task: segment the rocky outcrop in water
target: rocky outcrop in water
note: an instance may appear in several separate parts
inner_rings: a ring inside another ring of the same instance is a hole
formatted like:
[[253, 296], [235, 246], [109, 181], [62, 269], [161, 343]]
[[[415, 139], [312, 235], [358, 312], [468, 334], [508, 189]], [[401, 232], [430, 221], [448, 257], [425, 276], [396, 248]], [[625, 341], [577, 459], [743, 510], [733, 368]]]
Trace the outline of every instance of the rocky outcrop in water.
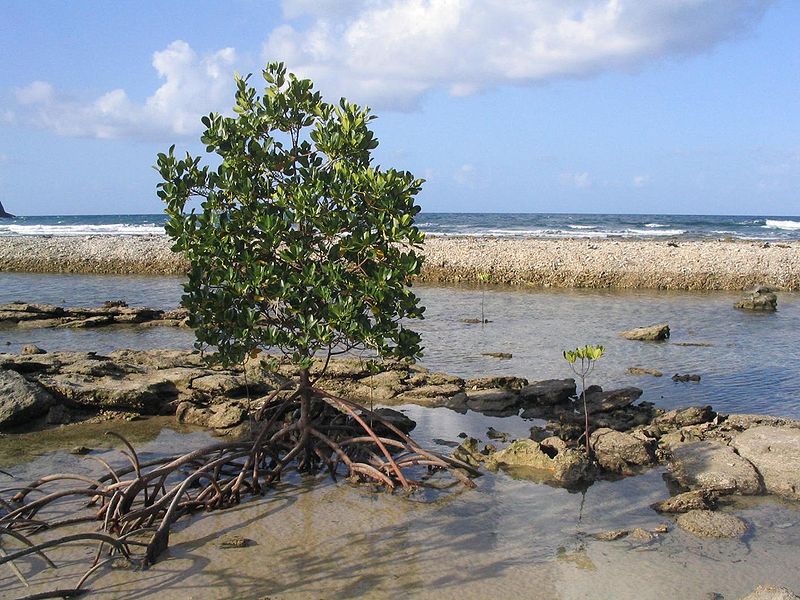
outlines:
[[759, 286], [745, 297], [735, 303], [734, 307], [741, 310], [761, 312], [775, 312], [777, 309], [777, 297], [771, 288], [763, 286]]
[[659, 341], [666, 340], [670, 335], [670, 329], [668, 323], [663, 323], [654, 325], [636, 328], [620, 332], [620, 335], [626, 339], [638, 341]]
[[15, 217], [16, 216], [5, 211], [1, 201], [0, 204], [0, 218], [10, 219]]
[[166, 311], [140, 307], [129, 307], [126, 303], [119, 301], [110, 301], [99, 307], [62, 307], [57, 305], [16, 302], [0, 305], [0, 325], [28, 328], [63, 328], [74, 329], [106, 327], [112, 325], [169, 326], [187, 326], [188, 313], [184, 308]]

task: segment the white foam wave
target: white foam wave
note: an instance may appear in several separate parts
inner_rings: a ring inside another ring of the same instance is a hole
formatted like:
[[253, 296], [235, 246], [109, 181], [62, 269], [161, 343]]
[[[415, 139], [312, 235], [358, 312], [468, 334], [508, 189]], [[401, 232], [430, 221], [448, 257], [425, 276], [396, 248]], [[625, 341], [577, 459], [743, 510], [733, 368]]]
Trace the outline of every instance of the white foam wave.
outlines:
[[511, 230], [507, 229], [491, 229], [487, 228], [465, 232], [431, 232], [434, 236], [453, 237], [496, 237], [551, 238], [598, 238], [621, 237], [626, 238], [637, 237], [644, 238], [651, 237], [678, 236], [684, 234], [684, 230], [673, 229], [656, 231], [639, 229], [609, 230], [602, 231], [592, 230], [544, 229]]
[[649, 223], [645, 224], [646, 229], [647, 228], [657, 228], [666, 227], [666, 225], [657, 223]]
[[572, 229], [583, 230], [594, 229], [597, 227], [593, 225], [568, 225], [569, 228]]
[[104, 235], [165, 235], [164, 227], [153, 223], [132, 225], [134, 224], [117, 223], [98, 225], [85, 224], [65, 225], [20, 225], [16, 224], [0, 225], [0, 235], [46, 235], [69, 236]]
[[784, 220], [773, 220], [767, 219], [762, 227], [767, 228], [773, 229], [796, 230], [800, 230], [800, 221]]

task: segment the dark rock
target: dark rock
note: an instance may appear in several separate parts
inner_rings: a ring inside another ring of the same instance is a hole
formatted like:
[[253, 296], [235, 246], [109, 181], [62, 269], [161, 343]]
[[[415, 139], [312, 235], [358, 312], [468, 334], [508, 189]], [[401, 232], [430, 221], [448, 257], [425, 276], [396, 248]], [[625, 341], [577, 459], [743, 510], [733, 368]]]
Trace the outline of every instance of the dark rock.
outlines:
[[680, 515], [677, 519], [677, 523], [680, 528], [698, 537], [732, 538], [739, 537], [747, 531], [747, 525], [742, 519], [729, 514], [704, 510], [693, 510]]
[[544, 380], [535, 382], [522, 388], [519, 393], [522, 406], [526, 408], [541, 405], [557, 405], [568, 404], [570, 397], [575, 396], [576, 390], [575, 379], [550, 380]]
[[680, 374], [676, 373], [670, 378], [676, 382], [698, 382], [701, 380], [701, 376], [698, 374]]
[[628, 407], [640, 397], [643, 392], [640, 388], [632, 387], [627, 387], [621, 389], [587, 394], [586, 400], [588, 413], [591, 415], [597, 413], [608, 412]]
[[621, 332], [620, 335], [626, 339], [640, 341], [661, 341], [670, 337], [670, 329], [668, 324], [663, 323], [661, 324], [636, 328]]
[[0, 428], [10, 427], [23, 424], [30, 420], [45, 414], [54, 403], [53, 396], [37, 384], [29, 382], [17, 372], [8, 370], [0, 370]]
[[733, 493], [747, 495], [762, 493], [762, 486], [758, 473], [750, 462], [736, 453], [733, 448], [722, 444], [704, 441], [676, 445], [672, 449], [672, 459], [668, 465], [671, 474], [679, 484], [689, 489], [702, 489], [716, 491], [723, 493]]
[[[377, 416], [384, 420], [406, 434], [412, 431], [416, 426], [416, 422], [401, 412], [393, 409], [384, 407], [376, 409], [374, 412]], [[378, 427], [379, 431], [386, 428]]]
[[52, 425], [58, 425], [71, 423], [72, 418], [70, 412], [64, 405], [55, 405], [50, 408], [46, 417], [46, 423]]
[[467, 407], [474, 411], [497, 416], [515, 414], [519, 412], [520, 404], [520, 397], [518, 392], [505, 389], [486, 389], [482, 390], [468, 391], [466, 403]]
[[651, 464], [655, 461], [649, 444], [633, 435], [606, 428], [601, 428], [594, 431], [590, 437], [590, 446], [593, 450], [596, 458], [601, 467], [606, 470], [623, 474], [634, 474], [633, 468]]
[[5, 211], [3, 207], [2, 202], [0, 202], [0, 218], [11, 219], [16, 217], [12, 214]]
[[759, 287], [747, 296], [734, 304], [735, 308], [742, 310], [761, 312], [775, 312], [777, 309], [777, 298], [776, 294], [772, 292], [770, 288], [763, 287]]
[[508, 441], [511, 436], [507, 433], [503, 432], [497, 430], [492, 427], [489, 427], [486, 434], [489, 439], [502, 441], [504, 443]]
[[527, 379], [511, 376], [491, 376], [485, 377], [470, 379], [465, 382], [465, 388], [468, 390], [499, 389], [520, 390], [529, 384]]
[[800, 429], [759, 426], [747, 430], [732, 439], [732, 444], [742, 458], [750, 461], [762, 477], [767, 492], [794, 499], [800, 501]]
[[716, 506], [719, 494], [709, 490], [695, 490], [678, 494], [668, 499], [652, 504], [651, 508], [657, 512], [662, 513], [683, 513], [693, 510], [713, 510]]
[[486, 460], [486, 456], [480, 451], [479, 447], [480, 441], [475, 438], [467, 437], [452, 453], [453, 458], [472, 466], [477, 467]]
[[90, 453], [93, 449], [80, 445], [82, 446], [77, 446], [70, 449], [70, 454], [82, 456]]

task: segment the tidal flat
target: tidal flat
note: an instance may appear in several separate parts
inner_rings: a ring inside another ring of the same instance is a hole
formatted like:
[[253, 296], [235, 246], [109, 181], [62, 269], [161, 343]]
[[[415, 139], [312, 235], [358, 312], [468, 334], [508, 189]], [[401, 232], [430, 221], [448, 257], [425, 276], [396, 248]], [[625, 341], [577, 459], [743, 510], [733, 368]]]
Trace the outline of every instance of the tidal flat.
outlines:
[[[481, 476], [476, 490], [464, 490], [433, 503], [330, 482], [326, 477], [290, 479], [268, 495], [222, 512], [195, 515], [178, 523], [168, 555], [145, 573], [119, 569], [103, 570], [90, 580], [91, 598], [150, 598], [165, 594], [188, 598], [431, 598], [504, 596], [508, 598], [738, 598], [766, 583], [800, 589], [796, 565], [800, 524], [799, 505], [769, 497], [740, 499], [721, 508], [746, 520], [749, 533], [737, 540], [698, 539], [674, 526], [673, 519], [656, 514], [649, 505], [672, 495], [660, 466], [633, 477], [598, 481], [584, 490], [571, 491], [499, 472]], [[463, 376], [516, 375], [533, 380], [571, 376], [560, 352], [584, 343], [604, 344], [606, 351], [590, 381], [609, 387], [635, 385], [645, 390], [642, 399], [665, 409], [711, 403], [716, 410], [800, 417], [800, 391], [795, 362], [800, 333], [800, 294], [781, 292], [775, 314], [748, 314], [732, 308], [740, 293], [583, 290], [543, 290], [497, 287], [416, 285], [416, 290], [426, 308], [426, 320], [415, 323], [427, 347], [422, 366]], [[182, 281], [176, 277], [0, 274], [0, 303], [20, 300], [91, 306], [110, 299], [168, 309], [178, 305]], [[0, 343], [11, 353], [32, 342], [48, 350], [93, 350], [101, 353], [120, 348], [190, 348], [194, 337], [187, 329], [111, 327], [94, 330], [0, 329]], [[460, 432], [485, 440], [488, 427], [524, 438], [533, 422], [516, 417], [491, 417], [471, 412], [463, 415], [447, 409], [406, 405], [397, 407], [418, 423], [412, 435], [425, 446], [446, 453], [442, 440], [458, 441]], [[62, 471], [94, 472], [94, 462], [64, 452], [77, 445], [91, 447], [115, 465], [123, 460], [93, 424], [61, 427], [62, 451], [50, 443], [2, 467], [24, 482], [57, 468]], [[0, 568], [0, 597], [12, 598], [57, 586], [62, 580], [81, 575], [95, 548], [77, 545], [52, 554], [65, 566], [51, 573], [33, 559], [24, 571], [40, 587], [24, 589], [10, 571]], [[179, 432], [167, 417], [104, 428], [141, 428], [138, 444], [147, 458], [192, 448], [212, 440], [208, 432]], [[670, 340], [659, 343], [632, 342], [617, 335], [622, 329], [668, 321], [673, 332]], [[619, 528], [652, 530], [665, 523], [668, 531], [646, 541], [627, 538], [610, 542], [595, 540], [593, 534]], [[252, 542], [243, 548], [219, 549], [219, 537], [236, 534]], [[664, 377], [629, 375], [627, 369], [636, 366], [660, 369]], [[701, 374], [700, 383], [672, 382], [672, 373]], [[482, 315], [491, 322], [477, 325], [463, 322]], [[496, 351], [512, 355], [508, 360], [485, 355]]]

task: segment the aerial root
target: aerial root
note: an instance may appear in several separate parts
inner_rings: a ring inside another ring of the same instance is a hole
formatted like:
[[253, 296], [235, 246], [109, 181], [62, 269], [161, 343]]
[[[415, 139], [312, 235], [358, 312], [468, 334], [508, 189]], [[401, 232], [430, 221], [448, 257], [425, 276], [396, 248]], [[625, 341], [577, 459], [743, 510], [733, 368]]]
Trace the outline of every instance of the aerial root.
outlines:
[[[459, 483], [474, 488], [472, 478], [479, 472], [461, 461], [424, 450], [407, 435], [378, 414], [354, 402], [311, 387], [311, 409], [305, 421], [298, 420], [302, 398], [298, 391], [283, 399], [274, 396], [258, 410], [257, 429], [250, 440], [218, 442], [185, 454], [142, 462], [132, 444], [119, 433], [109, 433], [121, 441], [128, 466], [114, 467], [100, 457], [89, 457], [102, 465], [103, 473], [96, 478], [66, 473], [53, 473], [26, 485], [0, 490], [0, 543], [6, 535], [24, 547], [0, 549], [0, 565], [9, 564], [19, 579], [28, 585], [14, 563], [35, 553], [51, 568], [57, 567], [44, 552], [65, 544], [98, 542], [93, 562], [74, 587], [28, 598], [68, 597], [83, 593], [82, 586], [108, 562], [122, 558], [143, 569], [155, 562], [168, 545], [172, 525], [185, 514], [221, 509], [238, 504], [243, 496], [260, 495], [291, 471], [326, 472], [335, 480], [341, 475], [353, 481], [373, 483], [388, 490], [400, 489], [410, 492], [418, 488], [446, 490]], [[98, 531], [72, 533], [36, 543], [29, 538], [37, 532], [90, 521], [98, 523]], [[48, 517], [51, 508], [69, 512], [68, 518]], [[442, 485], [430, 480], [438, 473], [451, 476]]]

